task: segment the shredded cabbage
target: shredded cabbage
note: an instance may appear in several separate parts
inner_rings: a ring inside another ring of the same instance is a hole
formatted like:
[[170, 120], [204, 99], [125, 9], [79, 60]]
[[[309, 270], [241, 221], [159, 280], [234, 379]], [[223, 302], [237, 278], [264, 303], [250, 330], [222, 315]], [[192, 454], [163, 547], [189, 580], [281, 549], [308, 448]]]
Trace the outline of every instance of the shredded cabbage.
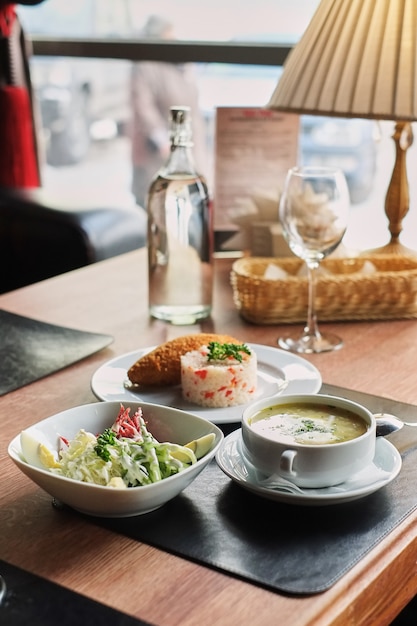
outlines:
[[[131, 419], [129, 416], [129, 409], [122, 407], [114, 425], [97, 436], [82, 429], [76, 435], [60, 452], [58, 466], [50, 469], [54, 473], [83, 482], [120, 487], [134, 487], [154, 483], [178, 473], [197, 461], [196, 456], [190, 448], [178, 444], [158, 442], [148, 430], [139, 409]], [[120, 436], [120, 432], [126, 432], [126, 423], [129, 429], [130, 437]]]

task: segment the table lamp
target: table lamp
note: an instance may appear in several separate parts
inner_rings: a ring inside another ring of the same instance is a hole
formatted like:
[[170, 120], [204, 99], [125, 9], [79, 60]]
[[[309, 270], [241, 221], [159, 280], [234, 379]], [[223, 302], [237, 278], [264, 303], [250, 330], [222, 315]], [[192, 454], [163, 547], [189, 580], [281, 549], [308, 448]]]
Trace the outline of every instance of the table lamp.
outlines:
[[322, 0], [299, 43], [293, 49], [284, 65], [283, 73], [268, 103], [267, 108], [303, 114], [307, 114], [395, 121], [394, 139], [396, 155], [392, 177], [388, 187], [385, 203], [385, 212], [389, 222], [390, 241], [387, 245], [372, 252], [406, 254], [412, 252], [401, 244], [399, 239], [402, 228], [402, 221], [409, 209], [409, 192], [406, 165], [406, 152], [413, 140], [411, 121], [417, 120], [417, 0]]

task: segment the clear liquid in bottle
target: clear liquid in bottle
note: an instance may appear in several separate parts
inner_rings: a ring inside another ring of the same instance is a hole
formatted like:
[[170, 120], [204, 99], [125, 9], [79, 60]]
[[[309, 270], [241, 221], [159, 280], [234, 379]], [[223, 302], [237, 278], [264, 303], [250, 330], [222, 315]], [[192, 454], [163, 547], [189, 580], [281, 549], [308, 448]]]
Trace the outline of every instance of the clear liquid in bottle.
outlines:
[[[190, 152], [189, 131], [179, 133], [176, 125], [172, 134], [171, 156], [166, 166], [160, 170], [151, 184], [148, 195], [148, 233], [149, 311], [151, 316], [176, 324], [192, 324], [199, 320], [210, 316], [212, 305], [212, 288], [213, 282], [211, 221], [208, 189], [204, 178], [198, 174], [195, 170]], [[175, 111], [183, 111], [185, 108], [176, 108]]]

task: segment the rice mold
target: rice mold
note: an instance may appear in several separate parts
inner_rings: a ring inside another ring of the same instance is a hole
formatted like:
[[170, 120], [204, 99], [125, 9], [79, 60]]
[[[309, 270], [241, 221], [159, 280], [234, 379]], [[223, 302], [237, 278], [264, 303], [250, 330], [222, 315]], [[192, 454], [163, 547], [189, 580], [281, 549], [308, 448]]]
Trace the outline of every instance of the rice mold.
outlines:
[[183, 397], [190, 402], [204, 407], [219, 408], [246, 404], [253, 400], [257, 385], [257, 358], [254, 351], [246, 347], [247, 352], [238, 352], [242, 361], [230, 356], [225, 359], [208, 359], [209, 347], [204, 346], [197, 350], [191, 351], [181, 357], [181, 381]]

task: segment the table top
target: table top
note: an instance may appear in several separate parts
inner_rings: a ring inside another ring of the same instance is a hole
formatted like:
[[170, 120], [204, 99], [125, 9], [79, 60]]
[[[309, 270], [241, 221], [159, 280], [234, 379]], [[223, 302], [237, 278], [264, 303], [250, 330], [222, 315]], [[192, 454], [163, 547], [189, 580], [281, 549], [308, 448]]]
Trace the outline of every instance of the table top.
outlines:
[[[326, 592], [308, 597], [287, 597], [122, 536], [100, 527], [92, 526], [81, 516], [67, 521], [58, 518], [47, 495], [21, 473], [7, 457], [8, 442], [25, 427], [58, 411], [96, 400], [90, 388], [91, 377], [97, 368], [111, 358], [139, 348], [158, 344], [179, 335], [197, 331], [229, 333], [247, 342], [275, 346], [284, 326], [256, 326], [242, 320], [233, 302], [230, 280], [231, 259], [216, 259], [214, 306], [212, 318], [195, 327], [176, 327], [149, 318], [147, 308], [147, 274], [145, 250], [124, 255], [0, 296], [0, 308], [55, 324], [113, 335], [115, 340], [109, 347], [76, 364], [0, 398], [2, 433], [0, 448], [0, 499], [1, 559], [129, 615], [153, 624], [176, 625], [268, 625], [278, 616], [281, 625], [334, 624], [366, 624], [370, 618], [381, 626], [388, 624], [417, 592], [416, 558], [417, 538], [415, 531], [417, 512], [410, 515], [374, 549]], [[344, 347], [339, 351], [305, 357], [320, 370], [324, 382], [417, 405], [416, 365], [417, 323], [413, 320], [377, 322], [327, 323], [322, 325], [344, 337]]]

